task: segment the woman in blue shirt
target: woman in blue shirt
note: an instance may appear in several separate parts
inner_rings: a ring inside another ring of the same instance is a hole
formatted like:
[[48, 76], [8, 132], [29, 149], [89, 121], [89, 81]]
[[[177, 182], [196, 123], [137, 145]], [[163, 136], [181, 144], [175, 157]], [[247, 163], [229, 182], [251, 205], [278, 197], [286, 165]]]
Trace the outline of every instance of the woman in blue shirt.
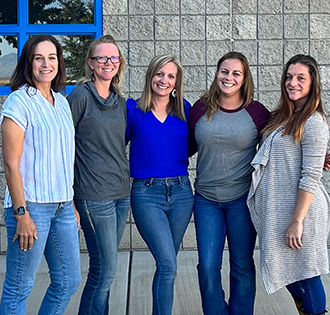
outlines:
[[154, 57], [149, 66], [146, 75], [144, 89], [141, 98], [137, 101], [130, 98], [127, 102], [127, 142], [130, 141], [130, 168], [133, 181], [131, 196], [131, 206], [136, 225], [141, 235], [148, 246], [156, 262], [156, 270], [153, 282], [153, 315], [168, 315], [172, 313], [173, 291], [177, 269], [176, 256], [184, 234], [192, 214], [193, 204], [193, 196], [188, 176], [188, 134], [187, 119], [191, 105], [183, 99], [183, 67], [173, 54]]

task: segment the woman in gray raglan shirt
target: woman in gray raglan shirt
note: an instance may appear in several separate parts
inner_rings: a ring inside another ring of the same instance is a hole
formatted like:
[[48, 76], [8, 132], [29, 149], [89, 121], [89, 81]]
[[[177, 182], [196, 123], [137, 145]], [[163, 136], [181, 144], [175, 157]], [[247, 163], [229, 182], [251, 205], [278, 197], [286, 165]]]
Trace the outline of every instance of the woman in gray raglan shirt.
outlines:
[[117, 248], [121, 240], [129, 209], [129, 165], [126, 157], [125, 144], [126, 116], [126, 106], [125, 101], [121, 94], [121, 79], [125, 63], [121, 53], [113, 38], [109, 35], [105, 35], [94, 41], [87, 52], [86, 67], [87, 82], [77, 87], [68, 97], [71, 107], [76, 134], [76, 151], [74, 181], [74, 201], [81, 218], [81, 225], [83, 229], [90, 258], [90, 266], [87, 281], [81, 298], [79, 314], [108, 314], [110, 289], [115, 274], [117, 263]]
[[[198, 150], [196, 188], [194, 213], [199, 257], [198, 272], [204, 315], [232, 315], [253, 315], [255, 292], [255, 268], [253, 258], [253, 253], [256, 235], [246, 203], [247, 194], [251, 183], [251, 174], [253, 169], [250, 164], [256, 152], [256, 148], [259, 142], [259, 134], [266, 124], [270, 112], [261, 104], [253, 100], [254, 86], [248, 63], [244, 55], [236, 52], [230, 52], [219, 60], [214, 80], [210, 88], [192, 108], [189, 118], [189, 125], [191, 136], [191, 154]], [[227, 235], [230, 258], [230, 298], [227, 304], [221, 284], [221, 270], [223, 250]]]

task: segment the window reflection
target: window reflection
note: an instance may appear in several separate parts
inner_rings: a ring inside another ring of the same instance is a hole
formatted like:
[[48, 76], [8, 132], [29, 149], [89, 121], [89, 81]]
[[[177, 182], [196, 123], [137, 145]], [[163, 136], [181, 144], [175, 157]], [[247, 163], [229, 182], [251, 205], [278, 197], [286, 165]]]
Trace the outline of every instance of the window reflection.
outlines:
[[29, 0], [29, 23], [32, 24], [94, 24], [94, 0], [41, 0], [37, 1], [33, 0]]
[[0, 36], [0, 70], [1, 68], [0, 75], [0, 86], [4, 86], [9, 85], [10, 78], [17, 63], [17, 37], [15, 36], [8, 35], [6, 36]]
[[0, 3], [0, 24], [17, 24], [17, 1], [9, 0], [1, 0]]
[[61, 45], [62, 45], [67, 72], [68, 81], [67, 84], [76, 84], [76, 81], [80, 79], [85, 76], [85, 59], [88, 48], [90, 44], [95, 38], [91, 35], [71, 35], [69, 36], [55, 36], [59, 41]]

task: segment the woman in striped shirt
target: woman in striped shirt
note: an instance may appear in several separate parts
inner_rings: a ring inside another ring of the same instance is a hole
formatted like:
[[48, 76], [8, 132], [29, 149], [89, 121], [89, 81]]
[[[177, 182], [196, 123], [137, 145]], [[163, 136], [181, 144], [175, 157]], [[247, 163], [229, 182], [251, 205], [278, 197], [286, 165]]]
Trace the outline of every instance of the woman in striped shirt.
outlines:
[[7, 267], [0, 307], [0, 314], [25, 314], [26, 300], [33, 288], [36, 272], [44, 254], [48, 264], [51, 282], [39, 310], [39, 314], [63, 314], [71, 297], [75, 292], [80, 282], [79, 244], [76, 219], [72, 203], [73, 195], [74, 130], [68, 101], [58, 92], [64, 87], [66, 80], [62, 49], [57, 40], [51, 35], [39, 35], [31, 37], [25, 44], [10, 83], [13, 92], [4, 103], [1, 114], [2, 146], [5, 174], [7, 182], [4, 210], [8, 244], [7, 251]]
[[263, 132], [266, 139], [252, 162], [255, 169], [248, 200], [252, 220], [259, 235], [261, 272], [267, 292], [272, 293], [284, 287], [288, 289], [295, 301], [300, 314], [325, 314], [326, 299], [324, 290], [320, 276], [329, 272], [327, 241], [330, 224], [330, 199], [321, 181], [323, 164], [329, 136], [329, 131], [322, 105], [320, 78], [317, 62], [309, 55], [296, 55], [289, 60], [284, 69], [281, 82], [281, 98], [278, 108], [272, 112], [270, 120]]

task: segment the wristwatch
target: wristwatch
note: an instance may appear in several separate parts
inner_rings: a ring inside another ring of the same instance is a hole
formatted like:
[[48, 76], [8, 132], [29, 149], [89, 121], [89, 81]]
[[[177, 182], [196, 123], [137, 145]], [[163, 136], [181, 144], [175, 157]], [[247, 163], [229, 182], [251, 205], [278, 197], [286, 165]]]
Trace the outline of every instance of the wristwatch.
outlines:
[[28, 211], [26, 207], [24, 206], [20, 206], [16, 208], [13, 212], [14, 215], [23, 215]]

